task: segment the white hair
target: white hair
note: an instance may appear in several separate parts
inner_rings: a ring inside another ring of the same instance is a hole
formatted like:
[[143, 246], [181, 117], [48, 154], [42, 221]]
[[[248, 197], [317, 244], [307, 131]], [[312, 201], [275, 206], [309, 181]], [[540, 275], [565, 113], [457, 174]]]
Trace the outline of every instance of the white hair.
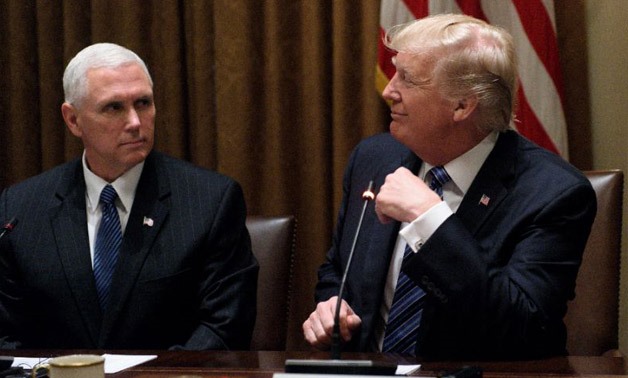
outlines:
[[98, 43], [89, 46], [80, 51], [68, 64], [63, 75], [63, 84], [65, 101], [75, 106], [79, 106], [86, 95], [88, 90], [87, 85], [87, 72], [91, 69], [106, 67], [109, 68], [114, 68], [129, 64], [138, 64], [144, 71], [152, 88], [153, 82], [149, 72], [145, 64], [141, 58], [131, 50], [113, 43]]

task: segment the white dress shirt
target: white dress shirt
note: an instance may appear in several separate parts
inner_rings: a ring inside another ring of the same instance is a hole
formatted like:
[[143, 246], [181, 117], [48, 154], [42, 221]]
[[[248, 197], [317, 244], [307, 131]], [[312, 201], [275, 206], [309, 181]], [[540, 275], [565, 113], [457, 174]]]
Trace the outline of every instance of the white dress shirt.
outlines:
[[83, 152], [83, 170], [86, 187], [86, 206], [88, 233], [89, 239], [91, 260], [93, 265], [96, 234], [102, 218], [102, 207], [99, 201], [101, 192], [107, 184], [111, 184], [119, 195], [115, 202], [120, 219], [121, 229], [123, 235], [125, 230], [135, 196], [136, 189], [144, 166], [144, 162], [139, 163], [114, 181], [110, 183], [96, 175], [88, 168], [85, 156]]

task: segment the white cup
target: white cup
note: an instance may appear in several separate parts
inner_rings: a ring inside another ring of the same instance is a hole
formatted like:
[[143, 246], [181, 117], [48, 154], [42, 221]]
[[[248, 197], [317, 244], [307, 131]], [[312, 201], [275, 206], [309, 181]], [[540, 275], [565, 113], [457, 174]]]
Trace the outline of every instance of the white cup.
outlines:
[[50, 378], [104, 378], [104, 357], [99, 355], [83, 354], [70, 355], [57, 357], [51, 359], [46, 363], [37, 365], [33, 370], [33, 377], [35, 377], [37, 372], [42, 369], [47, 370]]

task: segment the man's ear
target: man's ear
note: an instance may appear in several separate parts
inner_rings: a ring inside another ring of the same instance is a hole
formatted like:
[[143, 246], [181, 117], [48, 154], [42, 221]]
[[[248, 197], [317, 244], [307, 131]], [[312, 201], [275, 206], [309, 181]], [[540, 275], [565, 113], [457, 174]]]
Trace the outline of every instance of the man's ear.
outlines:
[[454, 121], [462, 121], [466, 119], [471, 115], [478, 105], [478, 101], [477, 97], [473, 96], [474, 97], [470, 97], [459, 99], [455, 104], [456, 108], [454, 109], [454, 113], [453, 117]]
[[66, 102], [64, 102], [61, 106], [62, 115], [67, 127], [72, 134], [80, 138], [82, 135], [82, 131], [78, 124], [77, 120], [78, 116], [76, 108], [72, 105]]

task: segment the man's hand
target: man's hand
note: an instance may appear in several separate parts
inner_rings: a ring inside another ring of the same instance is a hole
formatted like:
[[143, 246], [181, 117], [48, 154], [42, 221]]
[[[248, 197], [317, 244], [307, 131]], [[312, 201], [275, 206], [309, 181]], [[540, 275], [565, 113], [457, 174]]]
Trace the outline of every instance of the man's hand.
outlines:
[[[338, 297], [336, 296], [324, 302], [318, 303], [316, 309], [303, 324], [303, 330], [305, 339], [309, 344], [318, 349], [325, 350], [330, 348], [334, 322], [335, 311]], [[347, 303], [343, 299], [340, 309], [339, 317], [340, 333], [342, 339], [345, 343], [351, 340], [353, 332], [358, 329], [361, 324], [361, 318], [356, 315]]]
[[433, 191], [419, 178], [406, 168], [400, 167], [394, 173], [387, 175], [385, 181], [376, 197], [376, 204], [375, 209], [381, 223], [386, 223], [395, 220], [402, 222], [411, 222], [441, 201], [438, 195]]

